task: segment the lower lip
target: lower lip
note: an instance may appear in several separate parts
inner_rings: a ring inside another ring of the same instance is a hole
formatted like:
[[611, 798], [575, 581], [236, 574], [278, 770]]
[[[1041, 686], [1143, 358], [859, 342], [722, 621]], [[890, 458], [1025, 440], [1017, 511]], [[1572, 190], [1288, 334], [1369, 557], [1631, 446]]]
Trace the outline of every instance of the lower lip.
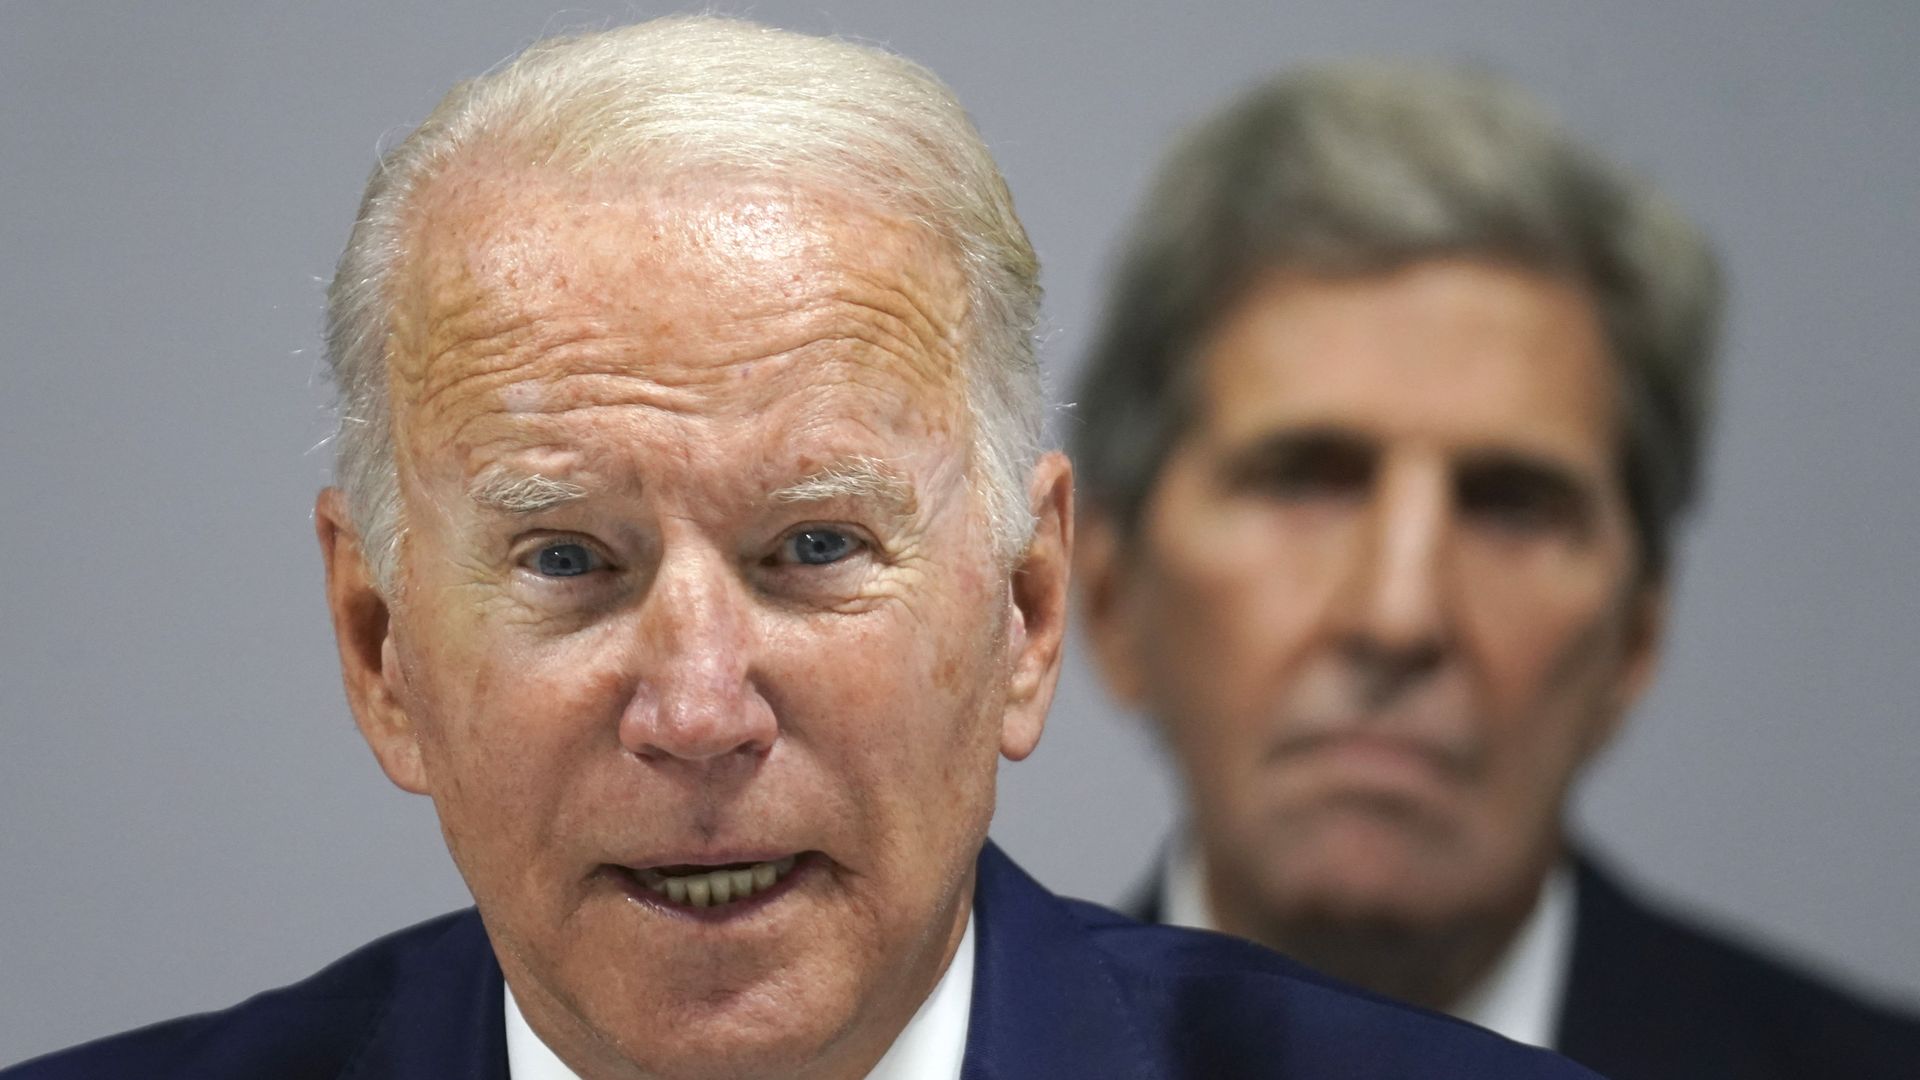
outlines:
[[1355, 773], [1372, 780], [1424, 785], [1444, 779], [1448, 772], [1442, 760], [1424, 749], [1389, 740], [1362, 738], [1348, 738], [1326, 743], [1301, 756], [1298, 762], [1319, 769], [1334, 769], [1344, 773]]
[[702, 908], [683, 903], [676, 903], [642, 883], [631, 869], [620, 866], [606, 866], [602, 872], [634, 902], [674, 917], [707, 922], [725, 922], [741, 918], [757, 912], [793, 890], [807, 877], [819, 872], [824, 856], [816, 851], [798, 854], [794, 867], [771, 886], [744, 899]]

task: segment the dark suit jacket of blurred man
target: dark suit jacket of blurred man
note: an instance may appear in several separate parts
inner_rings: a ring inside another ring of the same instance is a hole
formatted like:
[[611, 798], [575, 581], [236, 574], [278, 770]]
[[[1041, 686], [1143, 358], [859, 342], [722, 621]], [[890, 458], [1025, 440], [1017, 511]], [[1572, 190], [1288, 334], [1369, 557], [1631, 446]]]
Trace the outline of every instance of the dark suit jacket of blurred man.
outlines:
[[[1920, 1077], [1920, 1019], [1875, 1006], [1719, 935], [1653, 909], [1632, 896], [1589, 856], [1575, 858], [1575, 909], [1572, 949], [1552, 1049], [1614, 1080], [1913, 1080]], [[1127, 909], [1146, 922], [1162, 919], [1162, 875], [1158, 873]]]
[[[1140, 925], [1096, 906], [1054, 898], [990, 844], [981, 856], [975, 909], [978, 954], [962, 1080], [1235, 1080], [1401, 1080], [1412, 1077], [1469, 1080], [1578, 1080], [1591, 1074], [1552, 1055], [1508, 1042], [1474, 1027], [1340, 987], [1267, 951], [1217, 935]], [[369, 946], [301, 984], [259, 996], [226, 1012], [178, 1020], [96, 1043], [0, 1073], [7, 1080], [257, 1080], [439, 1080], [446, 1077], [507, 1080], [501, 975], [477, 916], [471, 910], [421, 925]]]

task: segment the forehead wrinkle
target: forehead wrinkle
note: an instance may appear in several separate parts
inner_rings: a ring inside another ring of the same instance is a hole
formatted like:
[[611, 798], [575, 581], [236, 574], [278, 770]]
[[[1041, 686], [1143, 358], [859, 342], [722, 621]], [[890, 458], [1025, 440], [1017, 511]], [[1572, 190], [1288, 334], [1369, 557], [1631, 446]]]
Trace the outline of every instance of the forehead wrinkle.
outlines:
[[430, 340], [447, 344], [425, 350], [415, 364], [413, 409], [424, 411], [438, 410], [443, 399], [475, 396], [517, 383], [553, 385], [565, 377], [578, 374], [633, 375], [625, 367], [593, 362], [602, 340], [600, 327], [591, 318], [555, 318], [509, 304], [484, 305], [494, 313], [491, 318], [471, 317], [458, 329], [436, 325]]
[[[827, 328], [809, 320], [796, 326], [789, 315], [756, 317], [713, 328], [688, 350], [710, 349], [717, 354], [685, 359], [671, 336], [624, 335], [610, 338], [584, 318], [570, 333], [542, 333], [537, 317], [529, 316], [489, 341], [464, 341], [433, 359], [450, 374], [429, 386], [414, 403], [418, 407], [444, 409], [442, 398], [479, 396], [491, 391], [509, 392], [516, 383], [540, 389], [522, 393], [503, 410], [524, 415], [553, 414], [605, 406], [643, 405], [669, 411], [684, 411], [698, 405], [678, 392], [741, 388], [758, 392], [758, 398], [776, 399], [785, 395], [778, 382], [803, 375], [819, 362], [901, 370], [920, 376], [935, 373], [919, 352], [897, 348], [907, 340], [872, 331], [872, 319], [837, 319]], [[739, 381], [745, 367], [785, 367], [789, 373], [770, 384], [743, 385]], [[819, 352], [828, 354], [810, 361], [806, 354]], [[761, 406], [766, 402], [757, 400], [742, 405]]]
[[[909, 293], [882, 283], [863, 282], [871, 286], [858, 295], [848, 294], [834, 298], [849, 309], [834, 321], [849, 324], [836, 335], [862, 340], [904, 361], [915, 374], [941, 382], [958, 373], [959, 338], [964, 321], [965, 299], [954, 296], [951, 313], [930, 313]], [[922, 291], [930, 298], [945, 296], [937, 287]]]
[[[514, 354], [531, 351], [536, 359], [571, 339], [590, 338], [608, 314], [636, 315], [633, 296], [585, 289], [591, 274], [575, 273], [612, 258], [610, 269], [633, 274], [691, 258], [705, 273], [754, 271], [770, 310], [741, 312], [698, 328], [697, 344], [739, 354], [738, 345], [763, 344], [770, 327], [800, 314], [803, 323], [789, 331], [795, 345], [836, 336], [859, 338], [893, 355], [917, 375], [937, 375], [934, 360], [952, 358], [968, 303], [951, 245], [919, 225], [817, 193], [739, 188], [735, 206], [699, 198], [689, 211], [685, 194], [669, 187], [654, 190], [649, 219], [673, 235], [672, 251], [650, 252], [580, 228], [601, 198], [587, 182], [497, 166], [459, 170], [430, 185], [415, 210], [410, 280], [418, 348], [410, 359], [423, 383], [437, 374], [427, 369], [453, 360], [451, 381], [464, 382], [469, 372], [511, 369], [524, 364]], [[721, 375], [693, 369], [767, 356], [721, 355], [678, 372], [672, 358], [673, 319], [643, 317], [651, 350], [663, 362], [645, 373], [664, 383]], [[422, 386], [419, 403], [432, 403], [447, 387]], [[797, 310], [787, 305], [812, 293], [812, 300]], [[569, 327], [558, 335], [545, 333], [557, 322]], [[670, 299], [652, 294], [650, 307]]]
[[[460, 445], [475, 441], [470, 433], [477, 428], [498, 437], [518, 430], [545, 420], [612, 410], [616, 412], [638, 409], [665, 414], [697, 413], [710, 398], [709, 389], [731, 390], [739, 381], [727, 378], [728, 370], [749, 363], [791, 363], [795, 350], [739, 356], [717, 366], [643, 362], [632, 358], [642, 347], [585, 333], [554, 344], [553, 350], [441, 383], [409, 412], [410, 427], [442, 427], [434, 442]], [[739, 411], [754, 412], [784, 395], [776, 386], [741, 386], [758, 392], [757, 399], [741, 401]]]
[[935, 378], [922, 367], [904, 367], [893, 354], [864, 341], [841, 341], [826, 344], [840, 344], [828, 362], [835, 366], [832, 381], [820, 380], [802, 389], [811, 399], [853, 392], [866, 396], [868, 404], [855, 419], [876, 438], [886, 438], [891, 432], [911, 431], [916, 438], [949, 437], [967, 430], [967, 403], [963, 383], [955, 378]]
[[[389, 361], [396, 380], [421, 388], [438, 359], [469, 352], [509, 356], [517, 340], [534, 329], [540, 313], [527, 304], [527, 269], [522, 258], [502, 257], [501, 244], [486, 239], [499, 223], [490, 220], [503, 211], [498, 198], [443, 176], [417, 194], [410, 208], [406, 250], [391, 302], [396, 341], [411, 347], [393, 347]], [[523, 256], [528, 246], [525, 236], [508, 246]], [[517, 294], [518, 304], [500, 305], [497, 300], [504, 294]]]

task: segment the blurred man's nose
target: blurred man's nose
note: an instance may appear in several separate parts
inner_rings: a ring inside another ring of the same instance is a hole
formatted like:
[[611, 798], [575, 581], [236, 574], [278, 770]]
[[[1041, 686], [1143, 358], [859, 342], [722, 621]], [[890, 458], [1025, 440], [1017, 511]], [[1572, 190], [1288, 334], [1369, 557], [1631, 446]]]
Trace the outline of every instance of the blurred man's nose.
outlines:
[[1354, 549], [1349, 556], [1338, 616], [1342, 647], [1378, 696], [1389, 697], [1410, 682], [1432, 672], [1444, 658], [1450, 630], [1443, 573], [1452, 515], [1451, 485], [1444, 461], [1387, 459], [1376, 473]]
[[748, 588], [725, 555], [689, 544], [665, 554], [644, 601], [638, 638], [637, 684], [620, 722], [620, 742], [630, 752], [646, 759], [707, 762], [732, 756], [758, 757], [770, 749], [777, 734], [777, 717], [755, 683], [756, 632]]

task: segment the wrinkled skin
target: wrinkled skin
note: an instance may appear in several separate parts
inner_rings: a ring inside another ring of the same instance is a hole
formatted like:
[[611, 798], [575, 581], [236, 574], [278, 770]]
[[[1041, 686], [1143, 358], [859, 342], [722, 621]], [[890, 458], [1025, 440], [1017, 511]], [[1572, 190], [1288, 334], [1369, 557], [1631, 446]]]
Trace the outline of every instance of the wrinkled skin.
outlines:
[[[947, 251], [918, 227], [836, 197], [717, 178], [570, 178], [479, 163], [454, 167], [416, 200], [408, 272], [397, 291], [391, 372], [405, 526], [400, 580], [391, 604], [372, 586], [340, 493], [323, 492], [316, 513], [349, 695], [364, 735], [395, 784], [433, 798], [449, 848], [474, 895], [510, 986], [536, 1033], [583, 1077], [862, 1076], [944, 972], [970, 912], [973, 863], [991, 818], [997, 757], [1021, 758], [1035, 746], [1056, 678], [1070, 530], [1070, 474], [1058, 454], [1043, 459], [1028, 493], [1041, 520], [1032, 548], [1013, 563], [996, 551], [970, 477], [972, 436], [960, 389], [965, 300]], [[696, 919], [635, 897], [614, 868], [761, 860], [813, 852], [788, 890], [740, 916]], [[821, 483], [860, 468], [885, 483]], [[802, 558], [811, 542], [833, 558]]]
[[1610, 366], [1592, 306], [1580, 289], [1538, 275], [1476, 262], [1433, 261], [1379, 276], [1329, 280], [1277, 275], [1262, 282], [1224, 316], [1198, 358], [1198, 416], [1161, 471], [1136, 535], [1122, 538], [1105, 519], [1086, 523], [1080, 570], [1092, 634], [1112, 689], [1156, 718], [1185, 776], [1214, 910], [1224, 927], [1366, 977], [1366, 958], [1330, 955], [1347, 933], [1407, 948], [1411, 935], [1477, 935], [1496, 948], [1529, 908], [1560, 843], [1562, 805], [1575, 775], [1605, 741], [1650, 674], [1660, 608], [1659, 588], [1641, 579], [1628, 509], [1616, 470], [1616, 406]]

